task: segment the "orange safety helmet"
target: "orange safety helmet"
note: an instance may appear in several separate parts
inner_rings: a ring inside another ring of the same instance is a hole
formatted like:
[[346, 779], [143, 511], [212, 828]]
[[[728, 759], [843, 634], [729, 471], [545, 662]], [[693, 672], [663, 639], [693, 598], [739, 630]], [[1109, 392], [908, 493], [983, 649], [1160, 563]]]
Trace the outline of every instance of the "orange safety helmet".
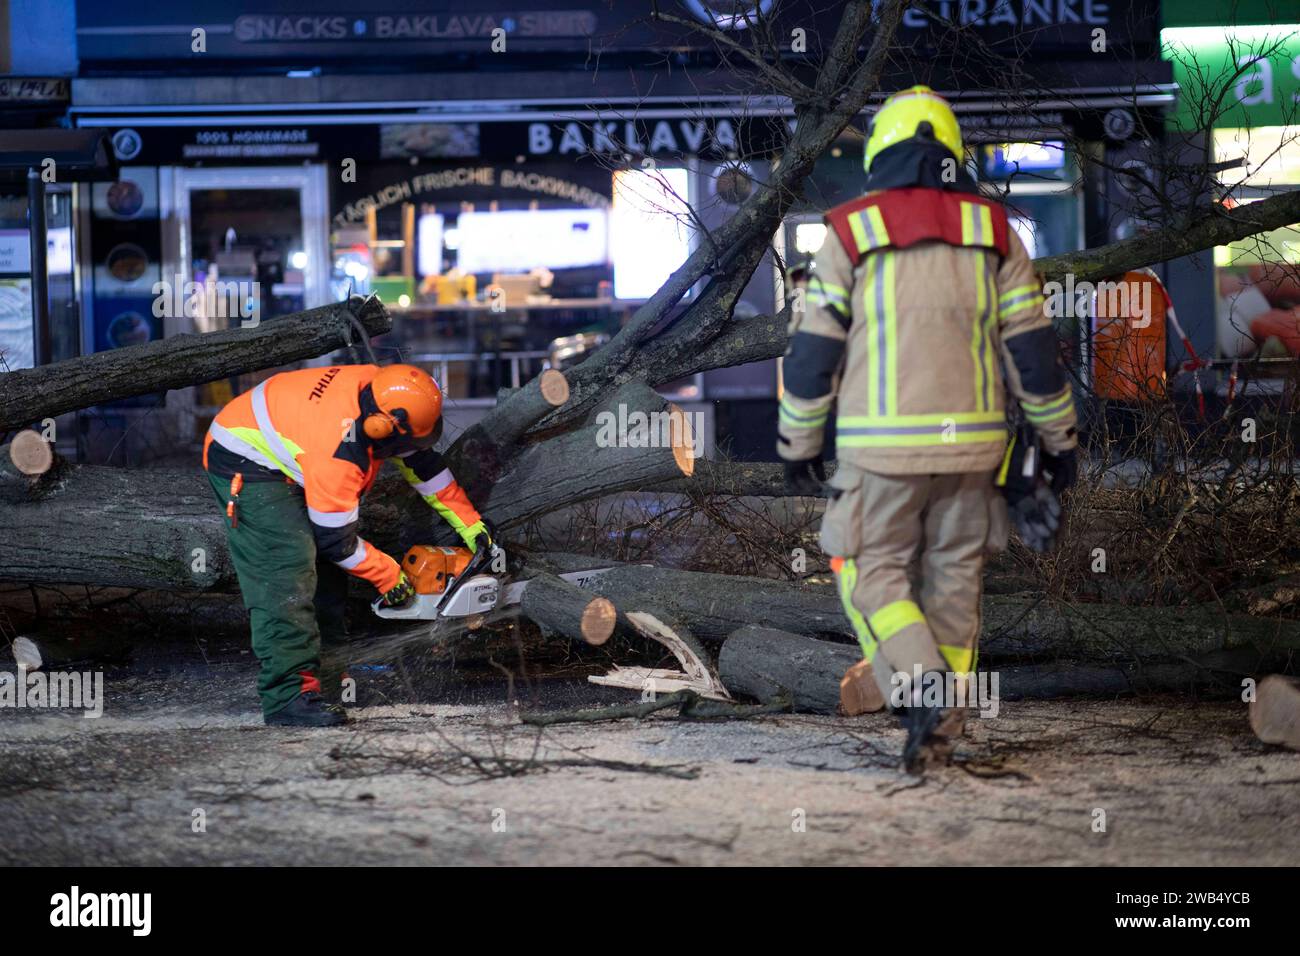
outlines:
[[440, 419], [442, 404], [442, 394], [437, 384], [427, 372], [411, 365], [397, 364], [381, 368], [372, 380], [370, 386], [378, 412], [367, 415], [363, 423], [363, 430], [370, 439], [380, 440], [389, 438], [396, 432], [408, 437], [423, 438], [432, 434]]

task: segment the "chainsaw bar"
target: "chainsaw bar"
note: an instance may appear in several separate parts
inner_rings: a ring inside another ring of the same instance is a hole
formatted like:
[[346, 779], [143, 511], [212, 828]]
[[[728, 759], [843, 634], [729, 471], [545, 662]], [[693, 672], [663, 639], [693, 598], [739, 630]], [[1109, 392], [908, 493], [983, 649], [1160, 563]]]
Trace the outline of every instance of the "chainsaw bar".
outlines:
[[[478, 573], [490, 562], [491, 554], [484, 553], [476, 555], [460, 574], [450, 581], [442, 593], [415, 595], [407, 604], [396, 607], [386, 607], [380, 597], [372, 602], [372, 611], [382, 619], [434, 621], [450, 618], [466, 618], [519, 605], [529, 583], [527, 579], [508, 583], [489, 573]], [[582, 587], [615, 567], [611, 566], [561, 573], [560, 578]]]
[[[522, 602], [530, 580], [505, 581], [490, 574], [478, 573], [492, 556], [484, 552], [475, 555], [459, 574], [450, 580], [442, 593], [418, 594], [406, 605], [394, 608], [384, 607], [378, 598], [371, 607], [380, 618], [432, 622], [400, 633], [398, 640], [421, 640], [429, 644], [445, 642], [441, 638], [476, 629], [493, 620], [509, 616]], [[588, 676], [591, 683], [634, 690], [670, 692], [689, 689], [704, 697], [730, 701], [730, 695], [699, 649], [652, 614], [630, 611], [626, 617], [641, 636], [659, 644], [672, 653], [681, 670], [615, 667], [604, 675]], [[559, 573], [558, 577], [581, 588], [587, 588], [605, 574], [623, 565]]]

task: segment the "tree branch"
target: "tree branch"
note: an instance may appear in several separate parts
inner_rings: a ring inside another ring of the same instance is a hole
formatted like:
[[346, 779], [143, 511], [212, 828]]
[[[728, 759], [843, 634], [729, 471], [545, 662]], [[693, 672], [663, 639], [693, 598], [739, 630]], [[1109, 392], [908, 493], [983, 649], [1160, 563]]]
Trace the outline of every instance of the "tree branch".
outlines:
[[1292, 190], [1260, 201], [1230, 209], [1215, 205], [1191, 221], [1102, 246], [1034, 260], [1035, 268], [1046, 281], [1057, 280], [1071, 273], [1077, 281], [1097, 279], [1121, 274], [1132, 269], [1189, 255], [1268, 231], [1300, 223], [1300, 190]]
[[[648, 366], [671, 364], [703, 349], [724, 329], [735, 302], [817, 160], [863, 107], [876, 88], [902, 16], [905, 0], [884, 0], [868, 52], [829, 111], [823, 105], [831, 96], [797, 108], [795, 127], [770, 180], [746, 200], [734, 215], [713, 233], [711, 244], [699, 246], [607, 346], [567, 373], [572, 398], [566, 407], [540, 421], [540, 428], [567, 427], [582, 418], [609, 388], [643, 375], [640, 371]], [[870, 0], [854, 0], [848, 3], [833, 45], [831, 73], [841, 77], [872, 19]], [[667, 329], [661, 328], [663, 318], [701, 278], [725, 269], [727, 274], [714, 279], [697, 301]], [[509, 398], [482, 420], [483, 431], [492, 433], [496, 416], [508, 414]], [[462, 449], [454, 445], [451, 454], [453, 472]]]
[[771, 85], [774, 90], [789, 97], [795, 104], [813, 100], [816, 96], [815, 91], [787, 72], [763, 59], [759, 54], [733, 39], [722, 30], [657, 10], [657, 4], [651, 15], [652, 19], [676, 25], [707, 36], [718, 44], [735, 53], [755, 68]]

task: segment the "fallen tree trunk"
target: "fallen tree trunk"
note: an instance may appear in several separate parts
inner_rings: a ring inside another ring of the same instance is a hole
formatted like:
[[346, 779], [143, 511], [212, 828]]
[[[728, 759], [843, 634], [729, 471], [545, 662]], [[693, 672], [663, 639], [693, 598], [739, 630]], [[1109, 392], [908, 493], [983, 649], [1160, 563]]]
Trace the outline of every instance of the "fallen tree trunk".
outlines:
[[[873, 677], [863, 666], [858, 647], [819, 640], [784, 631], [752, 626], [737, 630], [723, 643], [718, 662], [719, 675], [728, 692], [766, 702], [792, 698], [795, 710], [826, 714], [855, 714], [881, 710], [885, 704]], [[1239, 691], [1243, 677], [1270, 670], [1252, 650], [1237, 648], [1174, 661], [1120, 660], [1104, 663], [1088, 660], [1009, 666], [981, 657], [978, 693], [1006, 699], [1128, 695], [1133, 693], [1188, 692], [1211, 685]], [[853, 695], [846, 695], [844, 681], [854, 667], [862, 668], [864, 680], [854, 680]], [[971, 697], [971, 705], [985, 707], [988, 702]]]
[[522, 613], [543, 628], [544, 632], [558, 633], [571, 640], [584, 642], [591, 645], [603, 645], [614, 632], [617, 614], [613, 603], [558, 577], [548, 574], [539, 574], [529, 580], [521, 602]]
[[718, 656], [718, 671], [723, 684], [734, 695], [739, 694], [767, 703], [782, 699], [789, 699], [796, 711], [828, 714], [837, 712], [841, 700], [840, 688], [845, 672], [862, 660], [862, 651], [855, 645], [831, 643], [789, 632], [760, 626], [748, 626], [734, 631], [724, 642]]
[[348, 318], [356, 308], [356, 318], [372, 337], [392, 329], [392, 319], [377, 298], [360, 307], [360, 301], [337, 303], [260, 322], [255, 326], [198, 334], [177, 335], [139, 345], [103, 351], [36, 368], [0, 373], [0, 433], [64, 413], [120, 399], [195, 385], [323, 355], [351, 344], [357, 336]]
[[1063, 604], [1042, 599], [1008, 596], [986, 596], [983, 605], [983, 635], [979, 657], [992, 661], [1023, 662], [1060, 659], [1077, 660], [1148, 660], [1180, 658], [1227, 650], [1249, 649], [1263, 656], [1300, 650], [1300, 622], [1224, 613], [1213, 607], [1146, 607], [1111, 604]]
[[[0, 579], [41, 583], [85, 583], [137, 588], [233, 590], [236, 582], [226, 549], [224, 520], [202, 472], [134, 471], [101, 466], [67, 466], [56, 482], [37, 483], [17, 504], [0, 499], [0, 525], [17, 531], [0, 537]], [[600, 433], [612, 420], [594, 420], [589, 427], [534, 446], [512, 461], [506, 474], [475, 502], [503, 530], [565, 504], [623, 490], [639, 488], [691, 473], [692, 436], [680, 410], [637, 382], [615, 392], [605, 410], [614, 416], [607, 436]], [[394, 473], [389, 474], [366, 496], [361, 512], [361, 533], [376, 546], [398, 557], [411, 545], [455, 542], [455, 532]], [[619, 440], [619, 406], [626, 417], [635, 411], [668, 415], [668, 443], [649, 448], [633, 447]]]
[[1271, 669], [1271, 665], [1260, 669], [1260, 659], [1236, 651], [1180, 662], [1117, 662], [1102, 664], [1086, 661], [1077, 661], [996, 668], [997, 696], [1008, 699], [1029, 698], [1053, 698], [1073, 696], [1115, 696], [1139, 693], [1187, 693], [1213, 685], [1222, 689], [1240, 692], [1243, 678]]
[[[477, 507], [499, 527], [509, 527], [550, 512], [562, 506], [621, 491], [647, 489], [667, 481], [691, 476], [695, 465], [695, 441], [688, 420], [679, 408], [639, 382], [632, 382], [613, 392], [582, 428], [528, 447], [504, 465], [504, 471], [495, 482], [470, 494]], [[448, 528], [430, 526], [426, 520], [425, 527], [438, 543], [452, 540]]]
[[[0, 499], [0, 579], [37, 583], [84, 583], [151, 589], [233, 591], [237, 586], [227, 552], [223, 517], [203, 474], [57, 464], [46, 477], [24, 489], [20, 504]], [[1300, 622], [1222, 614], [1217, 608], [1149, 608], [1096, 604], [1065, 607], [1031, 598], [991, 595], [985, 598], [981, 660], [986, 664], [1019, 665], [1061, 661], [1167, 661], [1242, 647], [1265, 663], [1300, 647]], [[808, 636], [854, 641], [838, 599], [828, 588], [770, 580], [625, 565], [592, 582], [592, 592], [610, 599], [618, 609], [660, 609], [705, 642], [720, 643], [736, 629], [755, 623]], [[560, 501], [603, 493], [603, 487], [648, 479], [643, 472], [630, 478], [619, 471], [618, 454], [637, 451], [576, 443], [572, 432], [561, 452], [551, 451], [551, 467], [507, 476], [497, 487], [493, 502], [505, 528]], [[394, 475], [367, 497], [362, 510], [362, 533], [377, 546], [398, 557], [409, 544], [433, 541], [446, 525]], [[680, 468], [670, 451], [659, 449], [660, 468]], [[530, 450], [541, 459], [554, 439]]]
[[[1157, 608], [1091, 604], [1069, 607], [1034, 598], [988, 594], [982, 603], [983, 627], [979, 660], [992, 666], [1059, 661], [1176, 661], [1233, 651], [1232, 666], [1240, 666], [1248, 659], [1274, 662], [1300, 648], [1300, 622], [1224, 614], [1216, 607]], [[723, 642], [735, 631], [753, 623], [801, 635], [847, 642], [855, 642], [838, 597], [828, 589], [773, 580], [682, 571], [643, 565], [624, 565], [589, 581], [588, 588], [611, 599], [621, 611], [638, 607], [660, 607], [704, 641]], [[562, 571], [581, 559], [565, 555], [556, 564]], [[587, 558], [588, 566], [599, 566], [599, 560]]]
[[23, 503], [0, 502], [0, 570], [0, 578], [41, 584], [78, 583], [128, 587], [191, 590], [235, 590], [236, 582], [226, 547], [224, 519], [206, 478], [201, 473], [170, 471], [134, 471], [111, 467], [65, 465], [57, 481], [37, 483]]
[[780, 581], [630, 565], [609, 571], [588, 583], [591, 590], [612, 600], [621, 611], [647, 607], [662, 607], [669, 616], [686, 624], [697, 638], [718, 644], [739, 628], [756, 623], [807, 635], [845, 636], [849, 629], [838, 598], [833, 594]]
[[459, 437], [447, 458], [448, 465], [474, 501], [485, 497], [499, 478], [515, 444], [532, 425], [568, 401], [570, 392], [568, 383], [563, 374], [555, 369], [547, 369], [521, 388], [510, 392], [511, 401], [501, 414], [475, 424]]
[[[783, 465], [779, 462], [747, 462], [702, 460], [697, 462], [694, 474], [688, 478], [673, 479], [658, 486], [653, 490], [697, 496], [733, 496], [786, 497]], [[827, 468], [828, 480], [834, 472], [834, 464]]]

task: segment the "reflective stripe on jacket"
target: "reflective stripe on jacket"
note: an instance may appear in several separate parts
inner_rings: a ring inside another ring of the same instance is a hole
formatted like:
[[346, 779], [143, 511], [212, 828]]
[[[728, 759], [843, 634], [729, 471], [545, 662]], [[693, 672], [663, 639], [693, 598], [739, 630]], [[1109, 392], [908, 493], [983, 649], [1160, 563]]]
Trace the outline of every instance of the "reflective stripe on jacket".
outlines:
[[[207, 466], [207, 443], [214, 443], [265, 468], [277, 470], [303, 487], [306, 505], [320, 555], [373, 584], [381, 592], [396, 586], [400, 570], [395, 560], [357, 535], [361, 497], [370, 489], [382, 465], [360, 425], [360, 394], [379, 370], [374, 364], [305, 369], [277, 374], [226, 405], [209, 428], [204, 458]], [[456, 509], [437, 508], [463, 534], [481, 518], [448, 473], [449, 480], [440, 495], [458, 499]], [[438, 457], [432, 451], [418, 453], [423, 468], [433, 467], [428, 456]], [[401, 470], [411, 482], [411, 469], [406, 465]]]
[[431, 449], [394, 458], [394, 464], [398, 470], [429, 505], [447, 521], [471, 549], [475, 550], [475, 540], [485, 529], [482, 519], [465, 492], [456, 481], [449, 469], [444, 466], [441, 455]]
[[783, 372], [784, 390], [779, 410], [779, 455], [790, 461], [820, 453], [825, 423], [836, 399], [837, 456], [863, 469], [884, 474], [951, 473], [994, 469], [1001, 459], [1006, 439], [1005, 391], [1019, 399], [1051, 452], [1074, 446], [1074, 406], [1031, 261], [999, 205], [968, 194], [928, 189], [899, 189], [873, 194], [827, 213], [828, 235], [812, 269], [802, 304], [796, 298]]

